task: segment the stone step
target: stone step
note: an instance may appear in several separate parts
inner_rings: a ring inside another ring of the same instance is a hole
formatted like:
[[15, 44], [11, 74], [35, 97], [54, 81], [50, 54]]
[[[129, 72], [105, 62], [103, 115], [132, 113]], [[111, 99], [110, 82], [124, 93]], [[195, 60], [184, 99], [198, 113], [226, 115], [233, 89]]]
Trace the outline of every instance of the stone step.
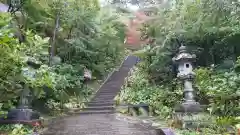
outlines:
[[115, 109], [113, 105], [111, 106], [89, 106], [85, 108], [83, 108], [83, 111], [91, 111], [94, 110], [92, 111], [99, 110], [114, 110]]
[[110, 93], [111, 92], [107, 93], [97, 93], [95, 97], [98, 96], [104, 96], [104, 97], [116, 95], [118, 92], [114, 92]]
[[103, 89], [99, 90], [96, 94], [100, 93], [103, 94], [108, 94], [112, 93], [119, 92], [121, 87], [117, 87], [119, 88], [111, 89]]
[[113, 97], [117, 94], [116, 93], [112, 93], [110, 94], [99, 94], [94, 97]]
[[95, 99], [96, 98], [113, 98], [117, 95], [115, 94], [109, 95], [105, 95], [99, 94], [101, 95], [97, 95], [93, 98]]
[[106, 92], [115, 91], [119, 91], [119, 88], [121, 88], [121, 85], [117, 86], [111, 86], [113, 85], [109, 86], [105, 85], [107, 86], [102, 86], [102, 88], [98, 91], [101, 92]]
[[108, 106], [115, 105], [115, 102], [90, 102], [89, 101], [88, 106]]
[[119, 88], [120, 90], [120, 86], [118, 89], [103, 89], [99, 90], [96, 94], [100, 94], [98, 93], [105, 94], [110, 94], [115, 93], [120, 91]]
[[[124, 80], [124, 78], [117, 80], [111, 80], [105, 83], [105, 84], [112, 85], [118, 85], [120, 80]], [[116, 76], [116, 78], [118, 77], [120, 76]]]
[[[104, 88], [100, 89], [97, 93], [108, 93], [119, 92], [121, 87], [114, 87], [114, 89]], [[106, 85], [106, 87], [107, 87], [107, 86]]]
[[100, 95], [101, 96], [94, 97], [93, 100], [96, 99], [94, 100], [99, 99], [112, 99], [116, 96], [115, 95], [113, 96], [109, 96], [105, 97]]
[[113, 94], [99, 94], [95, 95], [95, 98], [100, 97], [113, 97], [117, 94], [115, 93], [111, 93]]
[[96, 100], [107, 99], [107, 100], [110, 99], [114, 99], [115, 95], [111, 96], [105, 96], [99, 95], [99, 96], [92, 98]]
[[101, 102], [106, 101], [110, 101], [115, 99], [113, 98], [96, 98], [92, 100], [94, 101]]
[[97, 97], [101, 96], [106, 97], [111, 96], [115, 96], [120, 92], [113, 92], [111, 93], [98, 93], [94, 96]]
[[116, 103], [112, 100], [92, 100], [92, 103], [111, 103], [111, 102], [115, 104]]
[[92, 100], [96, 100], [100, 101], [105, 100], [112, 100], [116, 97], [114, 96], [109, 97], [111, 96], [106, 97], [98, 96], [93, 98], [92, 99]]
[[78, 114], [111, 114], [116, 112], [113, 110], [93, 110], [95, 111], [91, 110], [91, 111], [86, 110], [86, 111], [79, 112]]
[[113, 102], [113, 99], [93, 99], [92, 102], [100, 102], [98, 103], [105, 102]]
[[122, 79], [123, 77], [123, 73], [121, 73], [117, 71], [117, 72], [114, 73], [109, 79], [110, 80], [108, 80], [104, 83], [114, 82], [118, 82], [121, 76]]
[[[108, 95], [115, 94], [120, 92], [120, 89], [119, 91], [120, 88], [117, 88], [118, 89], [116, 90], [111, 89], [113, 90], [105, 90], [99, 91], [94, 95], [100, 95], [98, 94], [104, 95]], [[114, 89], [117, 89], [115, 87]]]
[[89, 102], [87, 103], [115, 103], [115, 101], [113, 100], [107, 100], [99, 102], [99, 101], [92, 100]]

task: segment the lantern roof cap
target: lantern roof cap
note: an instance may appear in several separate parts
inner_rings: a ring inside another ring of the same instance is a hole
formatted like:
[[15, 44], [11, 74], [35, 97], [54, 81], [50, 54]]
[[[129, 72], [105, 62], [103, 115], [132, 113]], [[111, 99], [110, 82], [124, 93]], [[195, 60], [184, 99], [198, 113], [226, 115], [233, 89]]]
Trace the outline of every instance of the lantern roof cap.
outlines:
[[182, 44], [179, 48], [179, 52], [181, 53], [182, 52], [186, 52], [187, 51], [187, 47], [183, 45]]
[[196, 59], [196, 55], [195, 54], [191, 54], [187, 52], [187, 47], [183, 45], [181, 45], [181, 47], [179, 49], [179, 54], [178, 52], [177, 56], [175, 56], [172, 60], [176, 62], [178, 62], [184, 60], [188, 61], [192, 61]]

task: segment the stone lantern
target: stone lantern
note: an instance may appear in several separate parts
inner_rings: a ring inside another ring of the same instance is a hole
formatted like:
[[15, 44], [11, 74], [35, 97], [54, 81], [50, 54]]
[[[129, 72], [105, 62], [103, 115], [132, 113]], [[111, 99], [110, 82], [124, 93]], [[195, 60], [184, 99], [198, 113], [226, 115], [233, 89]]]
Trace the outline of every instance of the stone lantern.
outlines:
[[181, 45], [180, 49], [179, 47], [179, 52], [177, 56], [176, 56], [172, 59], [178, 66], [178, 72], [177, 76], [182, 82], [183, 80], [184, 88], [184, 102], [174, 110], [177, 112], [182, 112], [186, 113], [193, 112], [200, 112], [201, 108], [199, 103], [195, 101], [195, 95], [193, 87], [193, 83], [192, 83], [195, 77], [195, 73], [193, 71], [193, 63], [196, 59], [196, 56], [197, 55], [188, 53], [187, 50], [186, 46]]
[[[38, 112], [33, 111], [30, 107], [32, 99], [31, 88], [27, 85], [29, 84], [22, 83], [23, 87], [23, 89], [20, 94], [19, 106], [18, 104], [17, 108], [11, 109], [8, 113], [6, 118], [0, 118], [0, 124], [12, 124], [16, 123], [27, 124], [32, 124], [36, 122], [40, 122], [39, 117], [40, 119], [40, 116]], [[28, 58], [27, 62], [26, 62], [28, 66], [24, 68], [22, 68], [22, 73], [24, 77], [29, 77], [27, 78], [35, 79], [36, 69], [40, 68], [41, 65], [40, 64], [35, 62], [35, 60]]]

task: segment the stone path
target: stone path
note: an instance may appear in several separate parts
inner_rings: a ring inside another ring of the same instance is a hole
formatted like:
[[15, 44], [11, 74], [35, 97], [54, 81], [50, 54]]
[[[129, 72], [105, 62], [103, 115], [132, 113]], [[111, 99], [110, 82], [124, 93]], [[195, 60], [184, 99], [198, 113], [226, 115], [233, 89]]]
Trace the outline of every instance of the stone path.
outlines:
[[121, 120], [116, 119], [115, 115], [113, 114], [94, 114], [92, 115], [83, 115], [75, 117], [69, 117], [61, 120], [55, 123], [54, 124], [44, 135], [156, 135], [154, 131], [146, 128], [138, 123], [133, 123]]
[[138, 123], [130, 123], [126, 121], [116, 119], [114, 105], [114, 98], [120, 90], [124, 82], [124, 78], [127, 77], [128, 73], [133, 66], [138, 62], [138, 58], [133, 56], [129, 56], [123, 63], [119, 69], [119, 70], [115, 71], [111, 76], [98, 91], [93, 99], [88, 103], [88, 107], [82, 110], [80, 114], [76, 116], [67, 117], [57, 120], [50, 124], [49, 129], [43, 135], [156, 135], [153, 131], [143, 126]]

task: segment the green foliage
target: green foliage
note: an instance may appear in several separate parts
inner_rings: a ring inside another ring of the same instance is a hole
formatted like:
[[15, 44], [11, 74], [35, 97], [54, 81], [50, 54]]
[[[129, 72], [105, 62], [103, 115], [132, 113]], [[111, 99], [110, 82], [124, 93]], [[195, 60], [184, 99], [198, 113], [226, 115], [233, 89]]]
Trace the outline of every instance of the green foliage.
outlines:
[[[109, 8], [100, 8], [99, 4], [97, 0], [87, 1], [69, 0], [65, 1], [61, 0], [51, 0], [47, 1], [43, 0], [38, 1], [26, 0], [23, 5], [23, 9], [20, 14], [11, 15], [7, 13], [1, 13], [0, 17], [0, 43], [1, 47], [0, 62], [0, 95], [7, 95], [0, 99], [0, 110], [7, 110], [16, 106], [19, 98], [20, 93], [23, 89], [22, 82], [29, 85], [31, 89], [31, 94], [33, 94], [33, 107], [41, 107], [45, 104], [49, 105], [53, 102], [58, 102], [52, 104], [59, 104], [62, 108], [64, 103], [71, 102], [73, 97], [79, 99], [78, 101], [85, 102], [93, 94], [93, 90], [88, 87], [84, 82], [84, 70], [87, 69], [92, 72], [92, 81], [103, 79], [103, 77], [119, 64], [124, 54], [124, 50], [122, 45], [124, 40], [124, 26], [119, 23], [117, 15], [113, 9]], [[20, 44], [13, 36], [16, 30], [26, 37], [24, 42]], [[26, 60], [30, 60], [41, 65], [39, 69], [34, 69], [26, 65]], [[22, 75], [22, 70], [35, 72], [34, 78]], [[49, 52], [50, 44], [54, 51]], [[59, 19], [59, 25], [55, 24], [58, 17]], [[54, 65], [49, 66], [50, 59]], [[53, 58], [49, 59], [50, 54], [53, 54]]]
[[27, 126], [25, 126], [21, 124], [17, 124], [13, 125], [1, 125], [0, 129], [0, 133], [5, 133], [3, 134], [7, 133], [9, 135], [24, 135], [33, 134], [33, 132], [32, 128], [31, 128]]
[[178, 46], [175, 39], [178, 38], [193, 52], [197, 54], [198, 59], [196, 64], [199, 66], [209, 66], [212, 64], [218, 65], [224, 63], [225, 60], [228, 59], [235, 61], [240, 54], [239, 52], [240, 50], [238, 46], [239, 40], [239, 34], [240, 30], [239, 23], [239, 3], [233, 0], [227, 1], [210, 0], [192, 1], [187, 1], [181, 0], [176, 2], [171, 6], [167, 8], [160, 8], [150, 12], [154, 19], [145, 24], [145, 26], [143, 29], [143, 33], [147, 34], [150, 38], [155, 40], [150, 49], [152, 53], [148, 55], [149, 69], [153, 77], [156, 73], [158, 76], [154, 80], [159, 83], [161, 81], [166, 79], [164, 78], [171, 76], [172, 68], [171, 63], [172, 65], [171, 59], [176, 52]]
[[[172, 90], [168, 87], [164, 86], [158, 86], [150, 83], [148, 79], [147, 78], [147, 74], [142, 72], [142, 70], [136, 69], [135, 70], [132, 76], [129, 77], [126, 86], [121, 92], [119, 96], [119, 98], [120, 102], [124, 102], [134, 104], [145, 103], [149, 104], [152, 108], [154, 114], [159, 115], [164, 118], [169, 117], [171, 114], [176, 103], [180, 103], [182, 94], [180, 87], [179, 89], [175, 91], [170, 91]], [[172, 97], [173, 98], [168, 98], [168, 97]]]
[[[197, 92], [197, 99], [201, 104], [208, 105], [208, 112], [214, 116], [220, 116], [223, 121], [219, 122], [229, 126], [237, 124], [226, 118], [230, 116], [234, 118], [239, 116], [239, 61], [238, 57], [240, 54], [239, 42], [240, 22], [239, 18], [240, 4], [235, 0], [224, 1], [214, 0], [202, 0], [192, 1], [178, 0], [173, 2], [171, 6], [167, 7], [156, 8], [150, 11], [150, 14], [153, 19], [146, 23], [142, 29], [143, 33], [155, 41], [142, 50], [138, 51], [136, 55], [140, 56], [142, 61], [138, 66], [138, 69], [130, 79], [131, 84], [125, 88], [121, 94], [120, 98], [123, 101], [131, 103], [137, 103], [142, 102], [149, 103], [154, 109], [154, 111], [166, 118], [172, 112], [174, 105], [178, 104], [182, 99], [182, 86], [176, 78], [177, 72], [177, 67], [172, 62], [172, 58], [177, 52], [179, 46], [176, 42], [176, 38], [177, 38], [186, 45], [191, 53], [195, 53], [197, 56], [196, 66], [198, 67], [196, 70], [197, 77], [195, 83], [195, 89]], [[216, 124], [221, 128], [222, 128], [221, 124]]]
[[[117, 21], [117, 16], [107, 14], [112, 11], [109, 9], [102, 9], [96, 13], [92, 10], [88, 17], [85, 15], [89, 13], [82, 14], [82, 12], [77, 10], [72, 9], [67, 11], [66, 15], [68, 18], [66, 23], [67, 27], [71, 27], [71, 31], [68, 35], [69, 38], [65, 40], [65, 44], [59, 46], [58, 51], [61, 58], [68, 63], [73, 63], [77, 66], [86, 65], [84, 66], [92, 70], [93, 74], [97, 76], [102, 76], [107, 71], [111, 68], [113, 68], [116, 62], [119, 62], [119, 57], [123, 51], [122, 44], [124, 39], [122, 38], [124, 34], [123, 29], [123, 25], [119, 25]], [[74, 10], [74, 14], [78, 14], [80, 16], [73, 16], [76, 18], [72, 18], [69, 14], [73, 14], [71, 10]], [[71, 22], [71, 19], [74, 19], [73, 22]], [[95, 17], [97, 13], [99, 16]], [[75, 64], [78, 63], [78, 65]]]
[[240, 78], [239, 77], [239, 73], [237, 73], [233, 71], [221, 73], [215, 71], [202, 68], [196, 70], [197, 76], [196, 80], [198, 88], [199, 88], [199, 98], [203, 100], [206, 100], [202, 102], [209, 103], [211, 107], [209, 109], [210, 113], [215, 114], [217, 114], [223, 116], [238, 116], [239, 114], [240, 107], [239, 102], [239, 91], [240, 93], [239, 86], [239, 82]]
[[[9, 94], [14, 93], [15, 93], [14, 89], [17, 87], [21, 87], [13, 81], [16, 78], [12, 78], [16, 75], [15, 74], [20, 72], [20, 69], [23, 64], [21, 56], [19, 51], [18, 50], [19, 45], [16, 40], [9, 37], [9, 35], [11, 32], [11, 30], [4, 27], [10, 20], [7, 15], [4, 14], [0, 16], [1, 24], [0, 42], [1, 46], [0, 51], [2, 52], [0, 56], [1, 57], [0, 61], [1, 65], [0, 67], [1, 73], [0, 72], [1, 86], [0, 84], [1, 92], [2, 92], [1, 95], [5, 95], [6, 93], [3, 92], [9, 92]], [[6, 95], [4, 100], [4, 98], [0, 98], [2, 99], [0, 100], [7, 101], [9, 97], [7, 96]], [[15, 54], [17, 55], [13, 55], [13, 51]]]
[[[207, 110], [211, 117], [219, 116], [211, 122], [214, 124], [212, 126], [211, 123], [209, 128], [203, 128], [201, 133], [205, 134], [228, 133], [228, 128], [232, 128], [240, 122], [237, 118], [240, 108], [239, 104], [238, 75], [235, 71], [227, 72], [219, 72], [212, 70], [204, 68], [200, 68], [195, 71], [197, 75], [196, 81], [197, 99], [202, 104], [209, 105]], [[158, 85], [150, 83], [149, 79], [149, 75], [145, 70], [141, 69], [143, 63], [139, 63], [139, 64], [131, 76], [129, 77], [125, 87], [123, 89], [118, 97], [119, 102], [129, 103], [134, 104], [145, 103], [149, 104], [152, 109], [153, 115], [158, 116], [165, 119], [171, 118], [175, 105], [180, 104], [182, 101], [183, 90], [182, 86], [177, 80], [173, 80], [172, 84], [175, 84], [173, 91], [171, 85], [167, 84], [162, 85]], [[179, 131], [179, 135], [180, 134], [201, 134], [195, 131]]]
[[[210, 104], [211, 108], [209, 108], [212, 113], [220, 115], [239, 115], [237, 113], [239, 109], [238, 92], [239, 94], [238, 85], [239, 75], [238, 71], [239, 59], [235, 65], [235, 71], [230, 70], [233, 66], [234, 61], [236, 61], [239, 54], [238, 42], [240, 29], [239, 24], [239, 14], [240, 5], [235, 1], [219, 1], [215, 0], [187, 1], [181, 0], [174, 3], [170, 7], [158, 9], [150, 13], [154, 19], [145, 24], [142, 31], [156, 41], [148, 47], [147, 51], [136, 55], [141, 55], [143, 63], [139, 66], [144, 68], [139, 71], [147, 74], [144, 78], [150, 82], [150, 85], [155, 84], [162, 86], [167, 87], [168, 91], [174, 92], [179, 90], [179, 87], [175, 84], [176, 74], [176, 65], [173, 65], [171, 58], [176, 54], [178, 47], [175, 39], [179, 38], [185, 45], [189, 47], [192, 52], [197, 54], [197, 66], [207, 67], [211, 65], [216, 65], [214, 71], [201, 68], [197, 70], [197, 78], [196, 83], [199, 90], [198, 93], [199, 100], [205, 104]], [[174, 99], [179, 101], [179, 98]]]
[[[8, 35], [13, 35], [13, 31], [10, 29], [5, 27], [1, 27], [1, 37], [0, 35], [1, 41], [1, 55], [0, 64], [1, 62], [0, 71], [1, 69], [0, 75], [1, 85], [0, 89], [1, 95], [6, 95], [0, 101], [7, 104], [12, 104], [10, 101], [15, 102], [19, 95], [19, 93], [24, 89], [20, 82], [23, 82], [33, 88], [33, 93], [37, 93], [39, 94], [34, 96], [41, 96], [42, 90], [37, 92], [38, 88], [40, 88], [44, 85], [49, 87], [53, 87], [53, 82], [54, 78], [51, 78], [48, 72], [48, 69], [43, 66], [38, 70], [37, 69], [35, 79], [27, 77], [22, 75], [22, 70], [25, 69], [29, 71], [33, 70], [26, 65], [26, 60], [30, 58], [35, 58], [33, 59], [39, 61], [41, 56], [42, 50], [47, 47], [48, 39], [43, 39], [37, 35], [33, 34], [29, 31], [27, 34], [29, 38], [27, 42], [23, 44], [19, 44], [17, 40]], [[8, 23], [12, 20], [7, 18], [12, 18], [6, 14], [1, 14], [1, 19], [3, 25], [7, 26]], [[7, 105], [3, 105], [4, 108], [7, 109], [12, 106]]]

